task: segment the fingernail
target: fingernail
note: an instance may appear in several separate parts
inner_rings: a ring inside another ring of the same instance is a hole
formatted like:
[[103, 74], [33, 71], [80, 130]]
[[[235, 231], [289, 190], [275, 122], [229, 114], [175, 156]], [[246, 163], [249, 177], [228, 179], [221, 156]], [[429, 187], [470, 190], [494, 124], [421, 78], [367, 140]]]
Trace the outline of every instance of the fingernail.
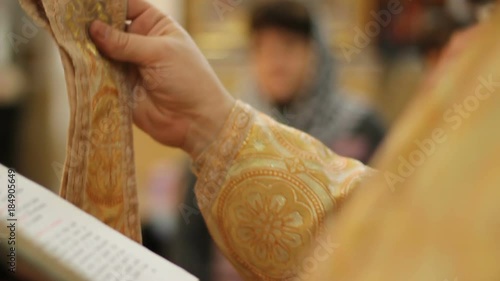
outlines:
[[107, 39], [108, 38], [111, 31], [111, 27], [101, 21], [97, 20], [91, 24], [90, 31], [93, 35], [103, 40]]

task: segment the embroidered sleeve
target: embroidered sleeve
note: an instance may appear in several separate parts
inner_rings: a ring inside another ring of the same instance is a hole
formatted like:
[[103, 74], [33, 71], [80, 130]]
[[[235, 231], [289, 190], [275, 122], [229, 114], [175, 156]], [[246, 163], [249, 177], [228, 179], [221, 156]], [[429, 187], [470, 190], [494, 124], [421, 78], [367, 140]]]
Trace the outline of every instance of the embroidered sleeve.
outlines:
[[210, 146], [195, 163], [195, 170], [198, 176], [196, 192], [199, 205], [212, 235], [218, 245], [246, 280], [289, 280], [297, 276], [301, 269], [301, 257], [312, 244], [323, 227], [323, 223], [327, 214], [334, 212], [340, 202], [370, 169], [356, 161], [337, 156], [318, 141], [308, 135], [278, 123], [241, 102], [237, 102], [217, 141]]

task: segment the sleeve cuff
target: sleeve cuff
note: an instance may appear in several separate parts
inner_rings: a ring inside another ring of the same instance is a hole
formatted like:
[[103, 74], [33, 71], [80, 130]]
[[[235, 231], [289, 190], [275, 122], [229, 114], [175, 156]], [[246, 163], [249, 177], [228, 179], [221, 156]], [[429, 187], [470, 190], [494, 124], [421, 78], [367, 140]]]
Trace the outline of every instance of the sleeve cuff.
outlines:
[[217, 137], [200, 155], [197, 159], [195, 159], [192, 167], [199, 180], [203, 180], [203, 178], [215, 172], [221, 177], [223, 176], [240, 150], [243, 146], [248, 136], [254, 122], [255, 116], [255, 110], [248, 105], [240, 101], [237, 101], [226, 121], [221, 131]]

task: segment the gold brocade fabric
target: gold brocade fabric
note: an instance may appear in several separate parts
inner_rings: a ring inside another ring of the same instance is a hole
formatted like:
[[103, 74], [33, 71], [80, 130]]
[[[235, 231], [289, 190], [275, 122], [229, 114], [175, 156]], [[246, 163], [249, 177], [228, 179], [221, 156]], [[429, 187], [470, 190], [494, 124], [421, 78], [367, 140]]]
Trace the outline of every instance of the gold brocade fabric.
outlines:
[[61, 196], [90, 214], [134, 240], [140, 242], [141, 236], [135, 180], [131, 111], [133, 107], [131, 89], [126, 82], [125, 72], [122, 66], [110, 62], [101, 56], [89, 37], [87, 30], [91, 22], [96, 19], [112, 24], [115, 28], [125, 29], [127, 0], [20, 0], [21, 4], [28, 14], [53, 35], [59, 47], [65, 71], [71, 112], [67, 154], [61, 189]]
[[327, 215], [335, 210], [349, 191], [359, 183], [362, 177], [369, 175], [371, 170], [356, 161], [337, 156], [318, 141], [307, 135], [278, 123], [266, 116], [258, 113], [243, 103], [238, 101], [219, 138], [194, 164], [199, 178], [196, 190], [198, 201], [213, 237], [224, 253], [239, 270], [246, 280], [289, 280], [297, 276], [302, 256], [317, 240]]

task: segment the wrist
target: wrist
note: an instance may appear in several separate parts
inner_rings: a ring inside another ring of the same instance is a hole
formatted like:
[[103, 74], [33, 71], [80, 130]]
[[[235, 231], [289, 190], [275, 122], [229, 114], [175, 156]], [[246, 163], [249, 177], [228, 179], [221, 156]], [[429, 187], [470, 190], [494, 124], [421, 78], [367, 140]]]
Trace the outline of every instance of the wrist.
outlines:
[[229, 168], [231, 164], [246, 142], [252, 128], [255, 122], [255, 110], [246, 104], [240, 101], [236, 101], [229, 115], [226, 119], [222, 128], [218, 133], [215, 140], [206, 147], [203, 152], [193, 159], [193, 171], [200, 179], [205, 178], [207, 172], [212, 171], [219, 174], [225, 174], [224, 169]]
[[210, 144], [215, 141], [225, 124], [228, 117], [231, 113], [236, 103], [235, 99], [225, 92], [222, 96], [225, 97], [214, 104], [205, 104], [204, 108], [192, 118], [188, 134], [187, 133], [183, 150], [189, 154], [192, 159], [197, 159]]

